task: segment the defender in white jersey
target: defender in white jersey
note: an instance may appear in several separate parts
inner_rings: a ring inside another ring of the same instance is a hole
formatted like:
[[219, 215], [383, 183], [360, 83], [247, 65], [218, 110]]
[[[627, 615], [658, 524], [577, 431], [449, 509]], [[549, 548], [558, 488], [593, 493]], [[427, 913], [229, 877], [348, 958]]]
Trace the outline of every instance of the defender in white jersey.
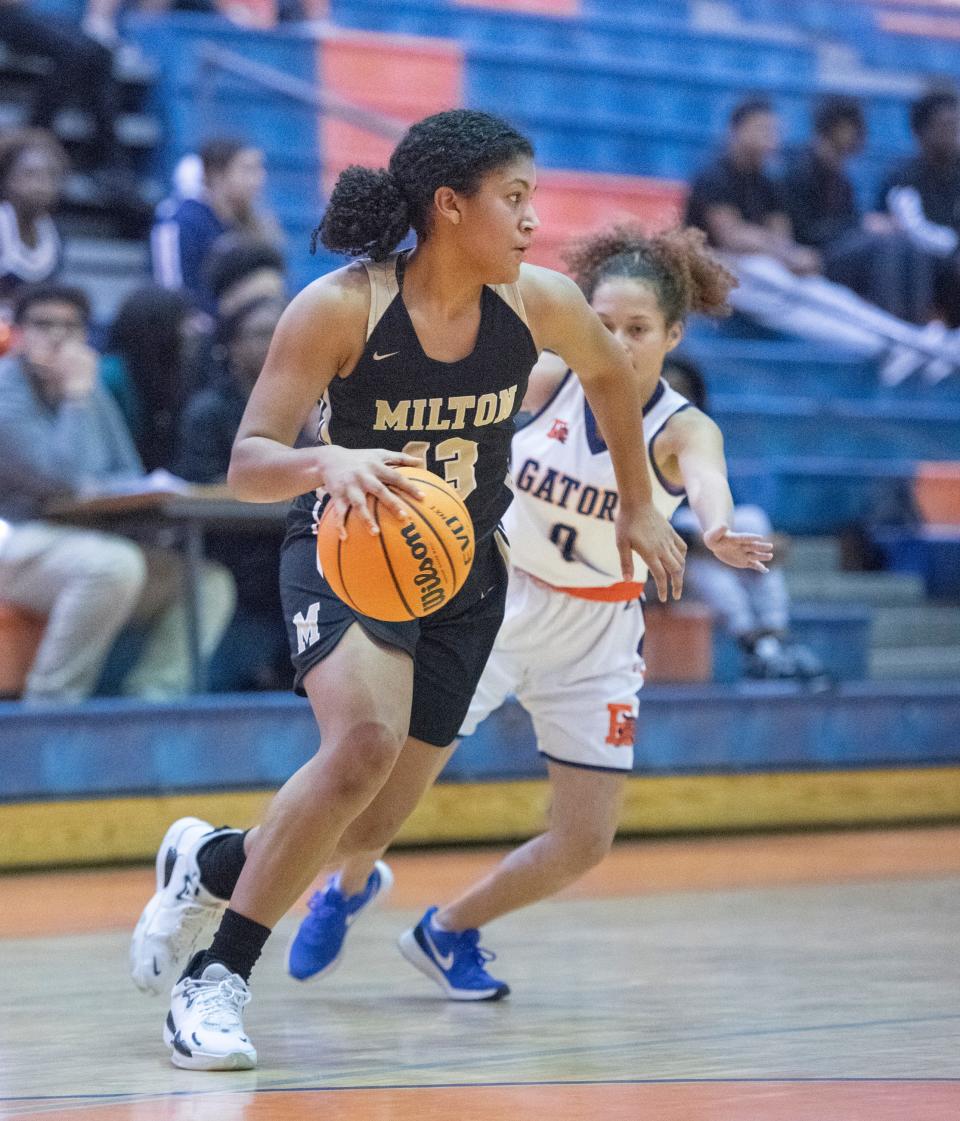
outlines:
[[[647, 571], [640, 569], [625, 583], [613, 529], [619, 493], [603, 435], [576, 379], [556, 356], [544, 353], [531, 375], [525, 403], [534, 419], [513, 438], [511, 470], [516, 496], [504, 519], [513, 550], [505, 618], [461, 731], [467, 735], [512, 692], [532, 715], [540, 751], [547, 757], [552, 796], [548, 830], [508, 855], [493, 872], [444, 909], [432, 908], [400, 940], [401, 953], [454, 1000], [491, 1000], [505, 996], [509, 987], [486, 972], [490, 955], [479, 946], [479, 926], [548, 895], [576, 879], [605, 856], [614, 838], [625, 777], [632, 765], [636, 695], [643, 678], [638, 648], [643, 632], [641, 598]], [[618, 229], [590, 240], [569, 257], [574, 273], [600, 319], [627, 353], [645, 408], [636, 448], [650, 470], [653, 503], [667, 517], [686, 493], [704, 531], [705, 546], [726, 563], [763, 572], [773, 549], [757, 536], [728, 530], [732, 505], [718, 426], [659, 379], [663, 360], [681, 339], [687, 311], [723, 314], [734, 278], [704, 250], [705, 235], [691, 228], [649, 239], [633, 229]], [[322, 974], [338, 961], [350, 921], [376, 897], [383, 869], [377, 829], [362, 830], [362, 817], [340, 845], [361, 849], [313, 900], [294, 942], [299, 979]]]
[[[515, 498], [503, 521], [511, 546], [511, 578], [504, 621], [460, 734], [468, 735], [513, 693], [533, 719], [539, 750], [549, 759], [577, 766], [628, 772], [632, 767], [637, 694], [643, 683], [642, 643], [644, 624], [641, 600], [647, 573], [641, 562], [632, 581], [623, 582], [611, 524], [619, 496], [610, 456], [576, 377], [552, 356], [544, 356], [532, 376], [533, 392], [553, 392], [512, 442], [512, 470]], [[691, 407], [687, 399], [659, 380], [644, 407], [643, 443], [651, 469], [651, 486], [655, 507], [669, 519], [684, 497], [684, 489], [666, 479], [657, 464], [656, 447], [671, 419]]]

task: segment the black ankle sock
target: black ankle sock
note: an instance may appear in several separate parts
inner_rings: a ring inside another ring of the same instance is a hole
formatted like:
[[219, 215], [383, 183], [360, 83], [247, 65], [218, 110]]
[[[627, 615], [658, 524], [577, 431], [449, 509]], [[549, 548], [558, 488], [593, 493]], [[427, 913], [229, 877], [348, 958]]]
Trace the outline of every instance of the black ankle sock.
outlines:
[[270, 929], [232, 910], [227, 907], [210, 948], [194, 955], [184, 972], [184, 976], [199, 977], [210, 963], [219, 962], [247, 981], [271, 933]]
[[244, 841], [246, 833], [228, 832], [220, 835], [215, 835], [201, 847], [197, 855], [197, 862], [200, 870], [202, 886], [217, 898], [228, 900], [232, 896], [245, 862]]

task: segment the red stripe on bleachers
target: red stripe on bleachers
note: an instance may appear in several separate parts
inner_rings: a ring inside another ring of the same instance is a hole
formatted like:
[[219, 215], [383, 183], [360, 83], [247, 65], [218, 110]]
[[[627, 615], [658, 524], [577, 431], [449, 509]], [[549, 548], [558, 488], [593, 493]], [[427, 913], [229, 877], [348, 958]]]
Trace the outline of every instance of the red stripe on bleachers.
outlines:
[[678, 223], [682, 214], [687, 186], [678, 182], [598, 173], [540, 169], [534, 204], [541, 222], [529, 258], [532, 262], [553, 268], [563, 269], [560, 251], [570, 240], [617, 222], [634, 221], [650, 232], [660, 231]]
[[914, 485], [914, 496], [924, 522], [928, 524], [960, 526], [960, 462], [945, 461], [941, 462], [923, 462], [918, 465]]
[[[463, 53], [459, 45], [449, 40], [337, 30], [324, 34], [318, 46], [317, 70], [321, 85], [355, 105], [374, 110], [409, 124], [434, 112], [463, 104]], [[328, 191], [339, 172], [353, 162], [375, 167], [384, 166], [397, 141], [372, 134], [324, 114], [320, 122], [320, 139], [325, 185]]]
[[[463, 103], [463, 52], [457, 44], [447, 40], [335, 29], [324, 33], [318, 47], [318, 75], [323, 88], [338, 94], [352, 104], [380, 112], [394, 120], [410, 123], [431, 113]], [[682, 213], [686, 189], [683, 183], [619, 175], [540, 168], [535, 204], [541, 223], [529, 258], [534, 263], [562, 269], [561, 250], [570, 240], [616, 222], [633, 221], [652, 232], [677, 224]], [[396, 142], [324, 114], [319, 126], [325, 189], [328, 193], [341, 169], [352, 163], [375, 167], [385, 166]]]

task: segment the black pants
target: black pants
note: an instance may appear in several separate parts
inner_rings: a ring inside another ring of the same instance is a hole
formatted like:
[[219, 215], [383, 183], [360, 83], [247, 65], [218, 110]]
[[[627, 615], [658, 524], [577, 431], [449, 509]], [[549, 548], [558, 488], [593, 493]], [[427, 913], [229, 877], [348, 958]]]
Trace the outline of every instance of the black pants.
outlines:
[[955, 329], [960, 327], [960, 252], [956, 252], [946, 258], [938, 259], [935, 274], [935, 301], [939, 312], [949, 327]]
[[112, 73], [112, 54], [108, 49], [67, 21], [30, 11], [24, 3], [0, 3], [0, 40], [16, 53], [43, 57], [52, 63], [49, 73], [40, 79], [32, 109], [31, 123], [38, 127], [49, 128], [57, 111], [65, 105], [83, 106], [93, 115], [95, 126], [92, 148], [94, 160], [99, 165], [116, 162], [116, 143], [114, 135], [114, 122], [118, 109], [118, 96]]
[[846, 286], [865, 299], [907, 322], [922, 324], [927, 321], [934, 304], [934, 277], [935, 259], [914, 246], [904, 233], [877, 234], [862, 230], [855, 230], [825, 246], [823, 250], [826, 277], [836, 283]]

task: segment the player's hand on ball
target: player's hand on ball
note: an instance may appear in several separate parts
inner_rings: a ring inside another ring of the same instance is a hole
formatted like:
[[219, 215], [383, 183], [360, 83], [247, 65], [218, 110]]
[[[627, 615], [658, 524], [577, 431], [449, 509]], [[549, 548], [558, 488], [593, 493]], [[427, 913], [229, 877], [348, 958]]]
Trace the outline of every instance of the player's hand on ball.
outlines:
[[408, 454], [380, 449], [350, 449], [330, 446], [324, 449], [323, 472], [323, 486], [330, 496], [330, 503], [341, 540], [347, 537], [345, 522], [350, 509], [354, 509], [371, 534], [379, 534], [379, 529], [370, 509], [369, 498], [376, 497], [397, 517], [404, 518], [408, 516], [401, 495], [405, 493], [418, 500], [424, 496], [415, 482], [405, 477], [394, 468], [401, 466], [424, 467], [423, 459]]
[[720, 560], [730, 566], [737, 568], [747, 568], [763, 573], [769, 572], [765, 564], [773, 559], [773, 544], [756, 534], [732, 532], [727, 525], [720, 525], [706, 532], [703, 537], [705, 546]]
[[664, 517], [651, 504], [631, 512], [621, 504], [616, 515], [616, 536], [624, 581], [633, 580], [633, 552], [639, 554], [646, 564], [656, 585], [660, 602], [667, 602], [671, 590], [674, 599], [679, 599], [682, 591], [686, 544]]

